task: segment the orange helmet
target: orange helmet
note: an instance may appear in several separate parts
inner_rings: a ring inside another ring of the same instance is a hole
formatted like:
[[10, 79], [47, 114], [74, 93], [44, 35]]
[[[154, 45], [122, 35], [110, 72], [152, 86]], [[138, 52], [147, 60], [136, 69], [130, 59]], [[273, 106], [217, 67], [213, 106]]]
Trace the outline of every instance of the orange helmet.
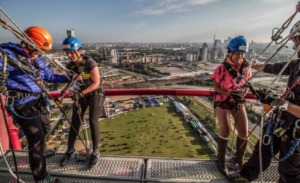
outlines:
[[49, 32], [45, 29], [41, 27], [37, 26], [33, 26], [26, 29], [25, 32], [32, 41], [37, 44], [38, 47], [43, 50], [51, 50], [52, 48], [52, 44], [53, 42], [52, 37]]

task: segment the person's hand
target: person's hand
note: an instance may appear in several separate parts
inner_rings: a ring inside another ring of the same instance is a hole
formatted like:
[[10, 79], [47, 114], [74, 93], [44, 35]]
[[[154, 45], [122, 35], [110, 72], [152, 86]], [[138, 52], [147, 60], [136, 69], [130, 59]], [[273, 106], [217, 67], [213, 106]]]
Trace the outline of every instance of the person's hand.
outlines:
[[256, 90], [256, 91], [259, 96], [259, 100], [261, 103], [270, 105], [275, 106], [281, 106], [285, 104], [286, 100], [285, 100], [281, 98], [277, 95], [275, 95], [272, 91], [268, 91], [265, 89], [258, 89], [260, 90]]

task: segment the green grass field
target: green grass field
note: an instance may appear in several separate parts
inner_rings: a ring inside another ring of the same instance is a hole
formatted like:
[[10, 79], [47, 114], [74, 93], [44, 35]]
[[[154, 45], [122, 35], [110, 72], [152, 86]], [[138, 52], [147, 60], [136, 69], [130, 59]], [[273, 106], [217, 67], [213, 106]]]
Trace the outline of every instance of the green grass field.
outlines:
[[177, 113], [174, 106], [171, 104], [164, 104], [163, 106], [157, 107], [149, 107], [142, 109], [131, 111], [125, 114], [118, 115], [112, 119], [107, 119], [100, 121], [100, 143], [99, 150], [101, 154], [108, 155], [139, 156], [156, 157], [185, 158], [210, 159], [215, 159], [207, 145], [198, 137], [194, 134], [194, 132], [183, 119], [182, 114]]

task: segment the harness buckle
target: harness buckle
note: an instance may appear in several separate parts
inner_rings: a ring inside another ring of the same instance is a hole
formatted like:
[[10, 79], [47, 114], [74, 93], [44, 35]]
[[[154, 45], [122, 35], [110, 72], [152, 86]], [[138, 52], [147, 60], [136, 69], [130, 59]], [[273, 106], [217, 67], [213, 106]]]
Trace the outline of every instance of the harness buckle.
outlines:
[[6, 106], [12, 106], [14, 103], [14, 97], [12, 97], [8, 95], [6, 99]]
[[40, 77], [40, 72], [38, 70], [34, 72], [33, 75], [35, 78]]
[[277, 137], [281, 137], [286, 131], [287, 130], [281, 127], [280, 127], [276, 129], [275, 128], [273, 135], [274, 133]]
[[269, 145], [271, 141], [271, 135], [267, 134], [266, 133], [263, 137], [262, 142], [264, 145]]

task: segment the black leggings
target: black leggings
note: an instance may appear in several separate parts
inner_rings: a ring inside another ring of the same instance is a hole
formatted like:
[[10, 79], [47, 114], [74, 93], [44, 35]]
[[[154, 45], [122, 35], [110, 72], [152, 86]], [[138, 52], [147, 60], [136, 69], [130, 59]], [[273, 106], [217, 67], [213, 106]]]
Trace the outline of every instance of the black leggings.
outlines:
[[68, 150], [74, 149], [74, 144], [80, 128], [81, 123], [81, 119], [82, 119], [87, 108], [88, 106], [89, 108], [89, 121], [91, 133], [91, 136], [93, 144], [93, 151], [94, 153], [98, 152], [98, 147], [100, 134], [99, 123], [98, 121], [101, 113], [102, 107], [104, 102], [104, 98], [103, 96], [95, 95], [87, 95], [82, 98], [81, 97], [79, 101], [81, 109], [81, 115], [80, 113], [81, 118], [80, 119], [76, 106], [73, 105], [72, 124], [69, 131], [68, 146]]

